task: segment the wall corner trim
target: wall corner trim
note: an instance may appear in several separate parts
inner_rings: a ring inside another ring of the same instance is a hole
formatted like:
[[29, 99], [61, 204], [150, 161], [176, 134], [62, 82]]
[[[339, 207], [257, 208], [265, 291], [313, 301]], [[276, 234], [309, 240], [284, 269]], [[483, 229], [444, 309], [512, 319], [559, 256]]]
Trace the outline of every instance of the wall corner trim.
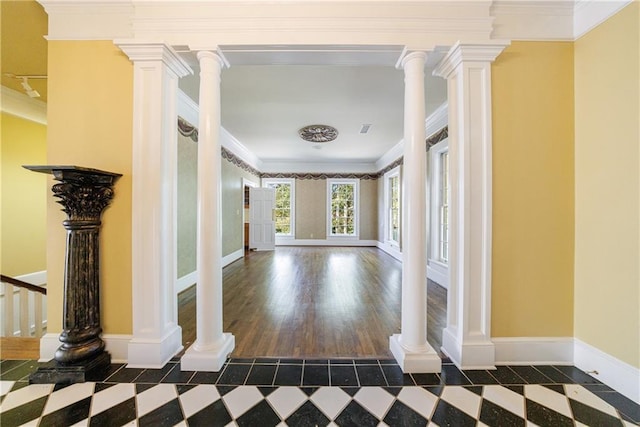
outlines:
[[577, 338], [574, 338], [574, 365], [578, 368], [622, 394], [633, 401], [640, 402], [640, 369], [628, 364], [605, 352], [584, 342]]

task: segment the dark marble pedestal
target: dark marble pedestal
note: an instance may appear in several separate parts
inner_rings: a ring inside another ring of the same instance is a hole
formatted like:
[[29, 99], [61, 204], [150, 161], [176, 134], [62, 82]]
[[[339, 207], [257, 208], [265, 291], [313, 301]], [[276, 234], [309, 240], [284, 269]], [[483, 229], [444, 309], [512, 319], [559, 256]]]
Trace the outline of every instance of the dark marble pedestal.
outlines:
[[63, 330], [59, 338], [62, 344], [55, 353], [54, 359], [41, 366], [30, 378], [30, 383], [73, 383], [86, 381], [88, 375], [108, 368], [110, 364], [110, 356], [105, 350], [105, 342], [101, 339], [100, 312], [100, 283], [99, 232], [101, 224], [101, 214], [109, 204], [114, 195], [113, 186], [121, 174], [74, 166], [23, 166], [32, 171], [52, 174], [58, 183], [51, 188], [67, 216], [67, 220], [63, 221], [63, 225], [67, 232], [64, 286]]

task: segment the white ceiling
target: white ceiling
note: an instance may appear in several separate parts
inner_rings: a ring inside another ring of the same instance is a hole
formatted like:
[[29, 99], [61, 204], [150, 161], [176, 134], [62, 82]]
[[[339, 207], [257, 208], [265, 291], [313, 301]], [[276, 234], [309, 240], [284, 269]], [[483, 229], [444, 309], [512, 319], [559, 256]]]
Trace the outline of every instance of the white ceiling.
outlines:
[[[221, 84], [222, 126], [260, 159], [268, 169], [270, 163], [287, 164], [304, 162], [321, 164], [373, 163], [402, 140], [403, 132], [404, 73], [394, 65], [402, 52], [400, 47], [383, 51], [378, 50], [371, 54], [355, 51], [325, 52], [276, 52], [224, 52], [231, 66], [223, 71]], [[446, 100], [446, 80], [432, 76], [431, 72], [438, 55], [433, 54], [429, 59], [425, 73], [425, 91], [427, 116]], [[298, 136], [298, 129], [311, 124], [323, 124], [335, 127], [340, 132], [336, 140], [317, 145], [303, 140]], [[190, 60], [195, 75], [181, 79], [180, 88], [197, 102], [198, 88], [198, 69]], [[359, 134], [362, 124], [372, 124], [368, 134]]]

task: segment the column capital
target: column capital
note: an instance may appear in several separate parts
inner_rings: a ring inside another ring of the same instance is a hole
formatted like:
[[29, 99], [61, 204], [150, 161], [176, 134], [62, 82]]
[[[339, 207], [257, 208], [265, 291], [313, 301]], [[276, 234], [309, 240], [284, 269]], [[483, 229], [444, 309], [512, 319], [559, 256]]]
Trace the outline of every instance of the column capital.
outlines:
[[196, 57], [201, 64], [203, 58], [212, 58], [218, 61], [220, 64], [221, 69], [230, 68], [230, 63], [220, 49], [216, 48], [199, 48], [190, 46], [191, 50], [196, 53]]
[[437, 65], [433, 73], [436, 76], [446, 78], [462, 63], [471, 62], [483, 62], [488, 63], [493, 62], [498, 55], [511, 43], [508, 41], [493, 41], [495, 42], [480, 44], [464, 43], [458, 42], [452, 46], [446, 55]]
[[170, 46], [162, 42], [141, 42], [130, 40], [115, 40], [114, 44], [124, 52], [132, 62], [153, 62], [160, 61], [176, 74], [179, 77], [183, 77], [194, 73], [186, 61], [180, 57], [178, 53]]
[[396, 64], [396, 69], [404, 69], [406, 65], [410, 62], [414, 60], [422, 60], [423, 67], [426, 62], [427, 52], [423, 51], [414, 51], [406, 52], [405, 50], [398, 60]]

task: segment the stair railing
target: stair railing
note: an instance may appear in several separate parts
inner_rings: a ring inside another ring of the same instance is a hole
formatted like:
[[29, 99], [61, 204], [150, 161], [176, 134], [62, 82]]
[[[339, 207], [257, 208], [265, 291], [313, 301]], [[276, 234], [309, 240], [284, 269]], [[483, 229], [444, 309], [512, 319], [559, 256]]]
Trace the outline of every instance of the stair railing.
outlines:
[[[5, 275], [0, 275], [0, 281], [2, 285], [0, 296], [2, 300], [2, 336], [7, 337], [34, 337], [39, 338], [43, 336], [45, 327], [46, 316], [45, 312], [46, 308], [43, 300], [46, 296], [46, 288], [28, 283]], [[15, 330], [15, 325], [17, 319], [19, 326], [19, 332]]]

